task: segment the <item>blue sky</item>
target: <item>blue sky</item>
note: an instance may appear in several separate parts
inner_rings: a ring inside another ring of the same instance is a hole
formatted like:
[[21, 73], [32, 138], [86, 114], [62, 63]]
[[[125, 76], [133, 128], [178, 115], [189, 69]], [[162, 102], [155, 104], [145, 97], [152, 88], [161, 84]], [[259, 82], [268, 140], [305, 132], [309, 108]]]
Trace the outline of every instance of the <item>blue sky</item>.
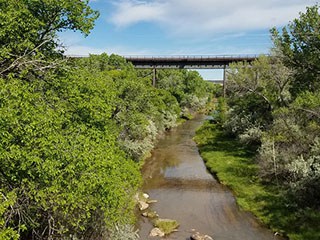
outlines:
[[[121, 55], [204, 55], [257, 54], [268, 53], [272, 45], [270, 38], [269, 29], [274, 26], [281, 28], [299, 15], [300, 11], [304, 12], [306, 7], [316, 4], [317, 0], [184, 0], [90, 0], [90, 6], [100, 12], [100, 17], [90, 35], [85, 38], [80, 33], [66, 32], [60, 35], [61, 40], [67, 48], [67, 54], [77, 55], [98, 54], [104, 52], [109, 54], [114, 53]], [[207, 78], [217, 78], [217, 73], [213, 76], [208, 76], [208, 71], [201, 72]]]

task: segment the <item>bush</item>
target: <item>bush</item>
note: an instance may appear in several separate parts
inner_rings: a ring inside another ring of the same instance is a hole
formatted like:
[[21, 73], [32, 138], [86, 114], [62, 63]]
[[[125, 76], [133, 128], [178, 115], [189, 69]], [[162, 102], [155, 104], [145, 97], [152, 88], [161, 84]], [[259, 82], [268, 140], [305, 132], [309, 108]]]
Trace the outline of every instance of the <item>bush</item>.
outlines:
[[248, 145], [260, 145], [261, 141], [262, 134], [262, 130], [258, 127], [253, 127], [248, 129], [241, 134], [239, 136], [241, 144], [242, 143]]
[[18, 79], [0, 80], [0, 127], [1, 131], [0, 140], [0, 150], [1, 160], [0, 173], [1, 191], [4, 196], [8, 196], [13, 190], [17, 197], [1, 216], [1, 222], [5, 221], [5, 229], [25, 229], [19, 232], [21, 238], [30, 238], [41, 239], [45, 237], [64, 238], [71, 236], [78, 238], [86, 236], [98, 236], [104, 233], [107, 226], [119, 222], [131, 221], [134, 204], [132, 199], [140, 182], [140, 173], [136, 164], [126, 158], [117, 146], [117, 130], [111, 127], [115, 124], [110, 118], [112, 107], [112, 92], [105, 96], [105, 82], [98, 78], [87, 81], [86, 76], [74, 77], [49, 79], [48, 81], [38, 80], [31, 83]]
[[140, 239], [138, 234], [136, 230], [134, 230], [134, 227], [128, 224], [124, 224], [126, 225], [116, 225], [111, 231], [109, 235], [109, 239], [116, 240], [136, 240]]

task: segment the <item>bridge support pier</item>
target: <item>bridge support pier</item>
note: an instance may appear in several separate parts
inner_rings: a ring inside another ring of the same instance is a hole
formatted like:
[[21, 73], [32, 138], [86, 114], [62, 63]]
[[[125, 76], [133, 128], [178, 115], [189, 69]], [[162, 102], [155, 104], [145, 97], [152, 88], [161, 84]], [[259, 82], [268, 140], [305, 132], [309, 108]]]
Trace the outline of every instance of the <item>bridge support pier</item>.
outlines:
[[152, 83], [153, 87], [156, 87], [156, 67], [153, 67], [153, 82]]
[[226, 65], [224, 65], [223, 72], [223, 97], [226, 97], [226, 83], [227, 79], [225, 78], [227, 78], [226, 71]]

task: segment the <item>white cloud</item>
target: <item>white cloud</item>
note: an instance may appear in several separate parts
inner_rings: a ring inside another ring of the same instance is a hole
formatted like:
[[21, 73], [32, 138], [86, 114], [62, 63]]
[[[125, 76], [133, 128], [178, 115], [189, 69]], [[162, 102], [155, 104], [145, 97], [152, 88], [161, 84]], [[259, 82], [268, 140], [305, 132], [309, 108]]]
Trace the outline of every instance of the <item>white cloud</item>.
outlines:
[[115, 7], [115, 11], [111, 18], [111, 22], [118, 27], [125, 27], [142, 22], [151, 22], [160, 24], [163, 28], [176, 35], [189, 36], [197, 34], [212, 35], [222, 33], [238, 32], [270, 28], [274, 26], [281, 26], [286, 24], [291, 20], [297, 17], [300, 11], [304, 11], [306, 6], [315, 4], [316, 0], [289, 0], [291, 1], [275, 0], [260, 1], [254, 0], [154, 0], [142, 1], [132, 0], [119, 0], [113, 3]]
[[134, 1], [122, 1], [113, 4], [117, 7], [117, 13], [113, 15], [112, 20], [117, 26], [122, 27], [137, 23], [143, 21], [161, 21], [165, 15], [165, 9], [163, 9], [163, 4], [157, 2], [153, 3], [142, 2]]
[[99, 54], [106, 53], [110, 55], [110, 54], [114, 53], [120, 55], [147, 55], [151, 54], [150, 52], [143, 50], [136, 50], [123, 46], [106, 46], [106, 48], [96, 48], [78, 44], [74, 44], [76, 45], [71, 45], [66, 47], [65, 55], [70, 55], [79, 56], [93, 54]]

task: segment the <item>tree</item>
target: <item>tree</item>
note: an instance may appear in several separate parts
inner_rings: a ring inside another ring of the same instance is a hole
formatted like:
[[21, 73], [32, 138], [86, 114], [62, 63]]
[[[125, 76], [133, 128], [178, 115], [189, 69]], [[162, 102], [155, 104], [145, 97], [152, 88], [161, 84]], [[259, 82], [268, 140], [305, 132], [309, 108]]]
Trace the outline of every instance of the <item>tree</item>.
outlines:
[[300, 13], [300, 17], [298, 19], [294, 19], [289, 25], [283, 28], [281, 33], [275, 27], [271, 31], [275, 46], [278, 52], [281, 56], [285, 65], [295, 70], [295, 74], [291, 89], [291, 93], [296, 96], [303, 91], [315, 91], [320, 89], [320, 61], [319, 57], [320, 53], [320, 23], [319, 4], [311, 7], [308, 7], [306, 13]]
[[[150, 83], [148, 77], [144, 75], [140, 76], [134, 68], [131, 63], [127, 63], [124, 58], [113, 54], [109, 56], [106, 53], [101, 55], [92, 55], [88, 58], [77, 60], [77, 65], [85, 69], [93, 75], [100, 74], [106, 79], [112, 80], [112, 86], [116, 88], [117, 97], [113, 104], [114, 109], [112, 117], [116, 122], [120, 129], [118, 141], [122, 149], [127, 153], [129, 157], [138, 161], [153, 148], [157, 133], [175, 126], [176, 121], [180, 114], [180, 108], [176, 99], [166, 90], [154, 88]], [[167, 89], [173, 89], [169, 85]]]
[[281, 108], [273, 112], [274, 120], [272, 128], [264, 134], [259, 156], [262, 176], [265, 180], [272, 181], [276, 180], [276, 182], [281, 184], [295, 193], [295, 198], [303, 200], [302, 205], [315, 206], [319, 206], [319, 185], [317, 184], [320, 180], [320, 144], [319, 140], [320, 130], [320, 96], [319, 92], [312, 93], [310, 92], [304, 92], [297, 97], [288, 107]]
[[169, 91], [177, 100], [186, 116], [189, 115], [189, 110], [193, 111], [197, 111], [202, 108], [207, 103], [210, 96], [207, 94], [211, 91], [213, 91], [213, 87], [209, 83], [204, 81], [198, 72], [194, 71], [184, 70], [171, 70], [167, 69], [158, 71], [157, 76], [158, 80], [157, 83], [157, 87]]
[[26, 74], [29, 71], [37, 71], [41, 72], [49, 69], [56, 68], [59, 61], [52, 61], [64, 51], [58, 49], [57, 33], [66, 30], [80, 31], [87, 36], [94, 25], [94, 20], [98, 17], [98, 13], [90, 8], [88, 4], [88, 0], [82, 1], [64, 0], [66, 1], [52, 0], [0, 0], [0, 76], [6, 76], [10, 73]]
[[76, 69], [69, 76], [46, 76], [45, 81], [41, 78], [30, 82], [16, 78], [0, 79], [0, 154], [1, 158], [0, 173], [0, 236], [15, 236], [20, 235], [20, 239], [97, 239], [108, 234], [108, 230], [115, 224], [130, 223], [134, 207], [133, 196], [136, 192], [139, 185], [140, 176], [138, 165], [126, 156], [121, 150], [117, 141], [119, 130], [112, 116], [117, 96], [117, 90], [112, 84], [111, 78], [107, 78], [98, 72], [94, 74], [85, 70]]
[[[245, 62], [231, 65], [228, 75], [227, 88], [228, 102], [230, 106], [229, 116], [224, 126], [231, 132], [237, 135], [243, 135], [247, 140], [251, 136], [254, 141], [259, 141], [261, 134], [261, 130], [267, 130], [272, 124], [273, 118], [272, 111], [282, 106], [286, 106], [290, 99], [289, 86], [290, 88], [291, 71], [283, 65], [278, 57], [274, 56], [269, 57], [265, 56], [262, 56], [250, 64]], [[252, 135], [256, 133], [255, 137]]]

